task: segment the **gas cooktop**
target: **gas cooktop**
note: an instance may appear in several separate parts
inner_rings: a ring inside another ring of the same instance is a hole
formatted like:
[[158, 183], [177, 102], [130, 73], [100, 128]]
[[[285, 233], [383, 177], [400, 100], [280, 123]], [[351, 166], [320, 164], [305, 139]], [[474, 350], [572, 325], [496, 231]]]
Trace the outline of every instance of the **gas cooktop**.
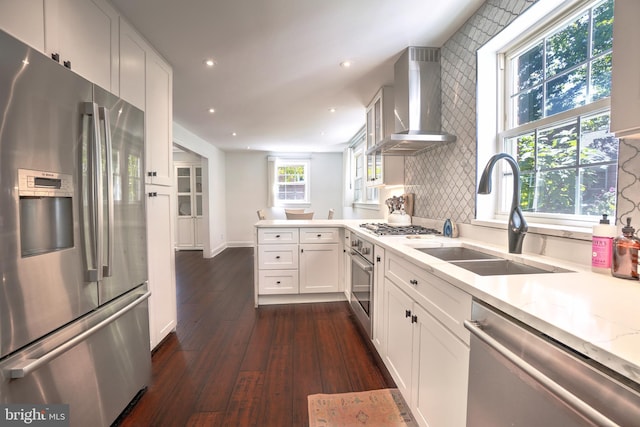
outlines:
[[442, 233], [436, 229], [413, 225], [407, 225], [397, 226], [381, 223], [366, 223], [359, 226], [379, 236], [386, 235], [439, 235]]

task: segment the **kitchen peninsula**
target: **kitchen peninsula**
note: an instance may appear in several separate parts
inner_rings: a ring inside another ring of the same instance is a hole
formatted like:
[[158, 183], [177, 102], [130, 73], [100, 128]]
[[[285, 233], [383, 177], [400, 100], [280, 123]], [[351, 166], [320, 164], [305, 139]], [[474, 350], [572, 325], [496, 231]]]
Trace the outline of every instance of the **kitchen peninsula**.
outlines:
[[[437, 308], [446, 315], [443, 321], [448, 332], [453, 331], [457, 340], [468, 346], [469, 334], [461, 324], [471, 316], [471, 299], [482, 301], [544, 334], [635, 383], [640, 385], [640, 319], [636, 315], [640, 292], [640, 283], [594, 273], [585, 265], [561, 261], [549, 257], [525, 254], [520, 255], [508, 254], [506, 248], [464, 237], [454, 239], [437, 236], [410, 237], [404, 236], [375, 236], [359, 226], [362, 221], [320, 220], [300, 221], [268, 220], [255, 223], [257, 249], [262, 245], [257, 238], [260, 232], [289, 230], [294, 233], [309, 230], [338, 229], [342, 240], [354, 232], [375, 244], [376, 253], [382, 253], [386, 261], [383, 271], [375, 280], [378, 287], [392, 287], [392, 273], [401, 276], [404, 271], [430, 278], [430, 283], [448, 287], [460, 299], [453, 313], [447, 313], [443, 308], [451, 307], [452, 301], [446, 301]], [[474, 248], [525, 264], [555, 266], [558, 272], [550, 274], [532, 274], [481, 276], [417, 250], [418, 247], [461, 246]], [[373, 342], [392, 375], [394, 369], [385, 357], [385, 344], [381, 329], [387, 328], [384, 319], [378, 319], [387, 312], [381, 309], [374, 311], [374, 325]], [[348, 298], [346, 262], [339, 269], [342, 278], [343, 289], [330, 295], [332, 300]], [[375, 295], [385, 301], [375, 301], [375, 307], [384, 307], [389, 294], [383, 289], [377, 289]], [[256, 303], [261, 302], [256, 274]], [[420, 292], [407, 293], [420, 303]], [[259, 269], [260, 255], [256, 252], [256, 273]], [[422, 299], [427, 304], [437, 300], [431, 297]]]

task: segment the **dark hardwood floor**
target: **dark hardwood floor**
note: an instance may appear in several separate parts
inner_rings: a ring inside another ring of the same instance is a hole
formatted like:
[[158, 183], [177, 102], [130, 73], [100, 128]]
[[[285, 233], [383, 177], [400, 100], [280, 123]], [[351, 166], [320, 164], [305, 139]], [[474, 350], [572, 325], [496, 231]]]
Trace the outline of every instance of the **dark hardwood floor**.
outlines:
[[117, 424], [124, 426], [257, 426], [291, 427], [308, 426], [307, 395], [317, 393], [335, 393], [395, 387], [388, 373], [356, 327], [347, 302], [253, 307], [253, 250], [249, 248], [231, 248], [212, 259], [203, 259], [200, 251], [176, 252], [178, 320], [177, 330], [160, 345], [152, 356], [152, 379], [149, 388], [136, 404]]

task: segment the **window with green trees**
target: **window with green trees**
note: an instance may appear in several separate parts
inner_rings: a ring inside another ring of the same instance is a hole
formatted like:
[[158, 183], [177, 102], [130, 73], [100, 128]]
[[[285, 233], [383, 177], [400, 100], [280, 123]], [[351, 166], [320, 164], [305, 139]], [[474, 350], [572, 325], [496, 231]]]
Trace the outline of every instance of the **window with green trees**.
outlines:
[[[616, 197], [618, 142], [609, 131], [612, 56], [613, 0], [597, 0], [562, 18], [552, 27], [520, 43], [517, 47], [505, 52], [505, 96], [506, 126], [500, 137], [504, 150], [515, 156], [521, 169], [521, 209], [530, 215], [599, 216], [604, 213], [614, 217]], [[510, 177], [506, 172], [503, 176], [503, 188], [507, 188]]]
[[277, 164], [276, 176], [277, 178], [277, 198], [279, 202], [294, 203], [309, 203], [309, 162], [302, 160], [280, 160]]

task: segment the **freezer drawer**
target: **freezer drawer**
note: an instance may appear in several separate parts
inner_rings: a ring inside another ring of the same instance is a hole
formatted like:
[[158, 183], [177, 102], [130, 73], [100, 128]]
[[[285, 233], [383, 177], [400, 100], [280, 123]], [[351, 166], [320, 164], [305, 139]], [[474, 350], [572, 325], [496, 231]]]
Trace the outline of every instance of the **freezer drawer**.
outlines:
[[4, 404], [10, 403], [33, 404], [68, 404], [71, 426], [109, 426], [141, 389], [149, 384], [151, 365], [149, 343], [147, 287], [143, 285], [113, 302], [4, 360], [0, 364], [0, 402]]

